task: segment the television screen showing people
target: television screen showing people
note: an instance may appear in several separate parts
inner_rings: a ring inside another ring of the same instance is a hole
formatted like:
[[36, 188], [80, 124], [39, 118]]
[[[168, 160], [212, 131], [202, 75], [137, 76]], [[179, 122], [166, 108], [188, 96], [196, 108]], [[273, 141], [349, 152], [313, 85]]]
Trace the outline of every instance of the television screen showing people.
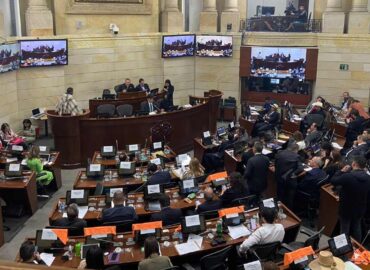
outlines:
[[0, 73], [3, 73], [19, 69], [19, 57], [20, 52], [18, 43], [14, 43], [16, 44], [9, 44], [1, 45], [0, 48]]
[[295, 78], [299, 80], [305, 80], [306, 62], [306, 57], [307, 49], [305, 48], [272, 47], [252, 47], [251, 58], [251, 77], [263, 77], [279, 79], [290, 78]]
[[163, 36], [162, 51], [162, 57], [164, 58], [185, 57], [190, 56], [194, 56], [195, 39], [195, 35], [183, 35], [179, 36]]
[[68, 41], [64, 39], [65, 40], [26, 40], [20, 42], [21, 46], [21, 68], [32, 67], [50, 66], [61, 65], [68, 65]]
[[197, 56], [206, 57], [232, 57], [233, 51], [233, 43], [232, 36], [197, 36], [196, 40], [197, 48], [196, 54]]

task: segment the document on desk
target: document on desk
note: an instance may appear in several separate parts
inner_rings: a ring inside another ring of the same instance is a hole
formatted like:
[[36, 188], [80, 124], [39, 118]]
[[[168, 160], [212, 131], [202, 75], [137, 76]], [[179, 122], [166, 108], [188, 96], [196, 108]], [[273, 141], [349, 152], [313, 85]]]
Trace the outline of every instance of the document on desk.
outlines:
[[250, 235], [252, 233], [243, 225], [239, 225], [237, 226], [228, 226], [229, 234], [231, 238], [235, 240], [236, 239]]
[[46, 253], [42, 253], [41, 252], [40, 257], [45, 263], [48, 267], [50, 267], [55, 259], [55, 256], [54, 258], [53, 254]]
[[268, 155], [272, 153], [273, 152], [269, 150], [264, 148], [262, 151], [263, 156], [264, 155]]
[[194, 241], [191, 241], [189, 242], [176, 245], [175, 246], [176, 249], [179, 255], [183, 255], [194, 252], [199, 251], [200, 249]]
[[[83, 219], [86, 214], [88, 211], [88, 206], [78, 206], [79, 211], [78, 218]], [[67, 217], [67, 213], [65, 213], [67, 212], [63, 213], [62, 217], [66, 217], [65, 218]]]
[[198, 247], [201, 248], [203, 240], [203, 237], [199, 235], [191, 234], [189, 234], [188, 239], [187, 243], [188, 241], [188, 243], [192, 241], [193, 242], [195, 242]]

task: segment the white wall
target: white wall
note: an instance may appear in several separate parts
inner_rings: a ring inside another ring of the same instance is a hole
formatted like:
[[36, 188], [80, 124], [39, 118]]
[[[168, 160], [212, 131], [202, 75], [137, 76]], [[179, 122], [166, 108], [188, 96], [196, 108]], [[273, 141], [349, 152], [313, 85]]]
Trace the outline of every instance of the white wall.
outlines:
[[189, 0], [189, 31], [191, 32], [195, 32], [199, 31], [200, 17], [200, 12], [202, 11], [203, 7], [203, 1], [195, 0]]
[[0, 0], [0, 9], [3, 15], [4, 19], [4, 36], [6, 37], [10, 35], [11, 33], [11, 21], [10, 2], [8, 2], [12, 0]]

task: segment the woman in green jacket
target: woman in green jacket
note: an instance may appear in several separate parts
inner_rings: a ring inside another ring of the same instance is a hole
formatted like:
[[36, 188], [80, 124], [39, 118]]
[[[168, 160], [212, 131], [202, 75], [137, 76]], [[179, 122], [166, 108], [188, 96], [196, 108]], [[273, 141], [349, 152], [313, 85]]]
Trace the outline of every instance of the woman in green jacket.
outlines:
[[54, 179], [53, 174], [53, 173], [49, 171], [43, 170], [43, 165], [41, 160], [39, 156], [40, 150], [38, 146], [32, 146], [31, 150], [29, 152], [27, 160], [27, 165], [30, 169], [30, 170], [35, 172], [36, 174], [36, 179], [39, 184], [43, 186], [51, 184], [49, 183]]

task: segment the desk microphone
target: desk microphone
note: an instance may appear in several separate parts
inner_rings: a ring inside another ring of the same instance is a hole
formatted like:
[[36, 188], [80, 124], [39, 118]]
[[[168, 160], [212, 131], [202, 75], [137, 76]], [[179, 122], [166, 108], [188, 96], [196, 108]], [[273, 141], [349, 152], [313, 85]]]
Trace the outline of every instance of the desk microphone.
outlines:
[[118, 151], [119, 150], [118, 145], [118, 140], [117, 139], [115, 140], [116, 144], [116, 151]]

